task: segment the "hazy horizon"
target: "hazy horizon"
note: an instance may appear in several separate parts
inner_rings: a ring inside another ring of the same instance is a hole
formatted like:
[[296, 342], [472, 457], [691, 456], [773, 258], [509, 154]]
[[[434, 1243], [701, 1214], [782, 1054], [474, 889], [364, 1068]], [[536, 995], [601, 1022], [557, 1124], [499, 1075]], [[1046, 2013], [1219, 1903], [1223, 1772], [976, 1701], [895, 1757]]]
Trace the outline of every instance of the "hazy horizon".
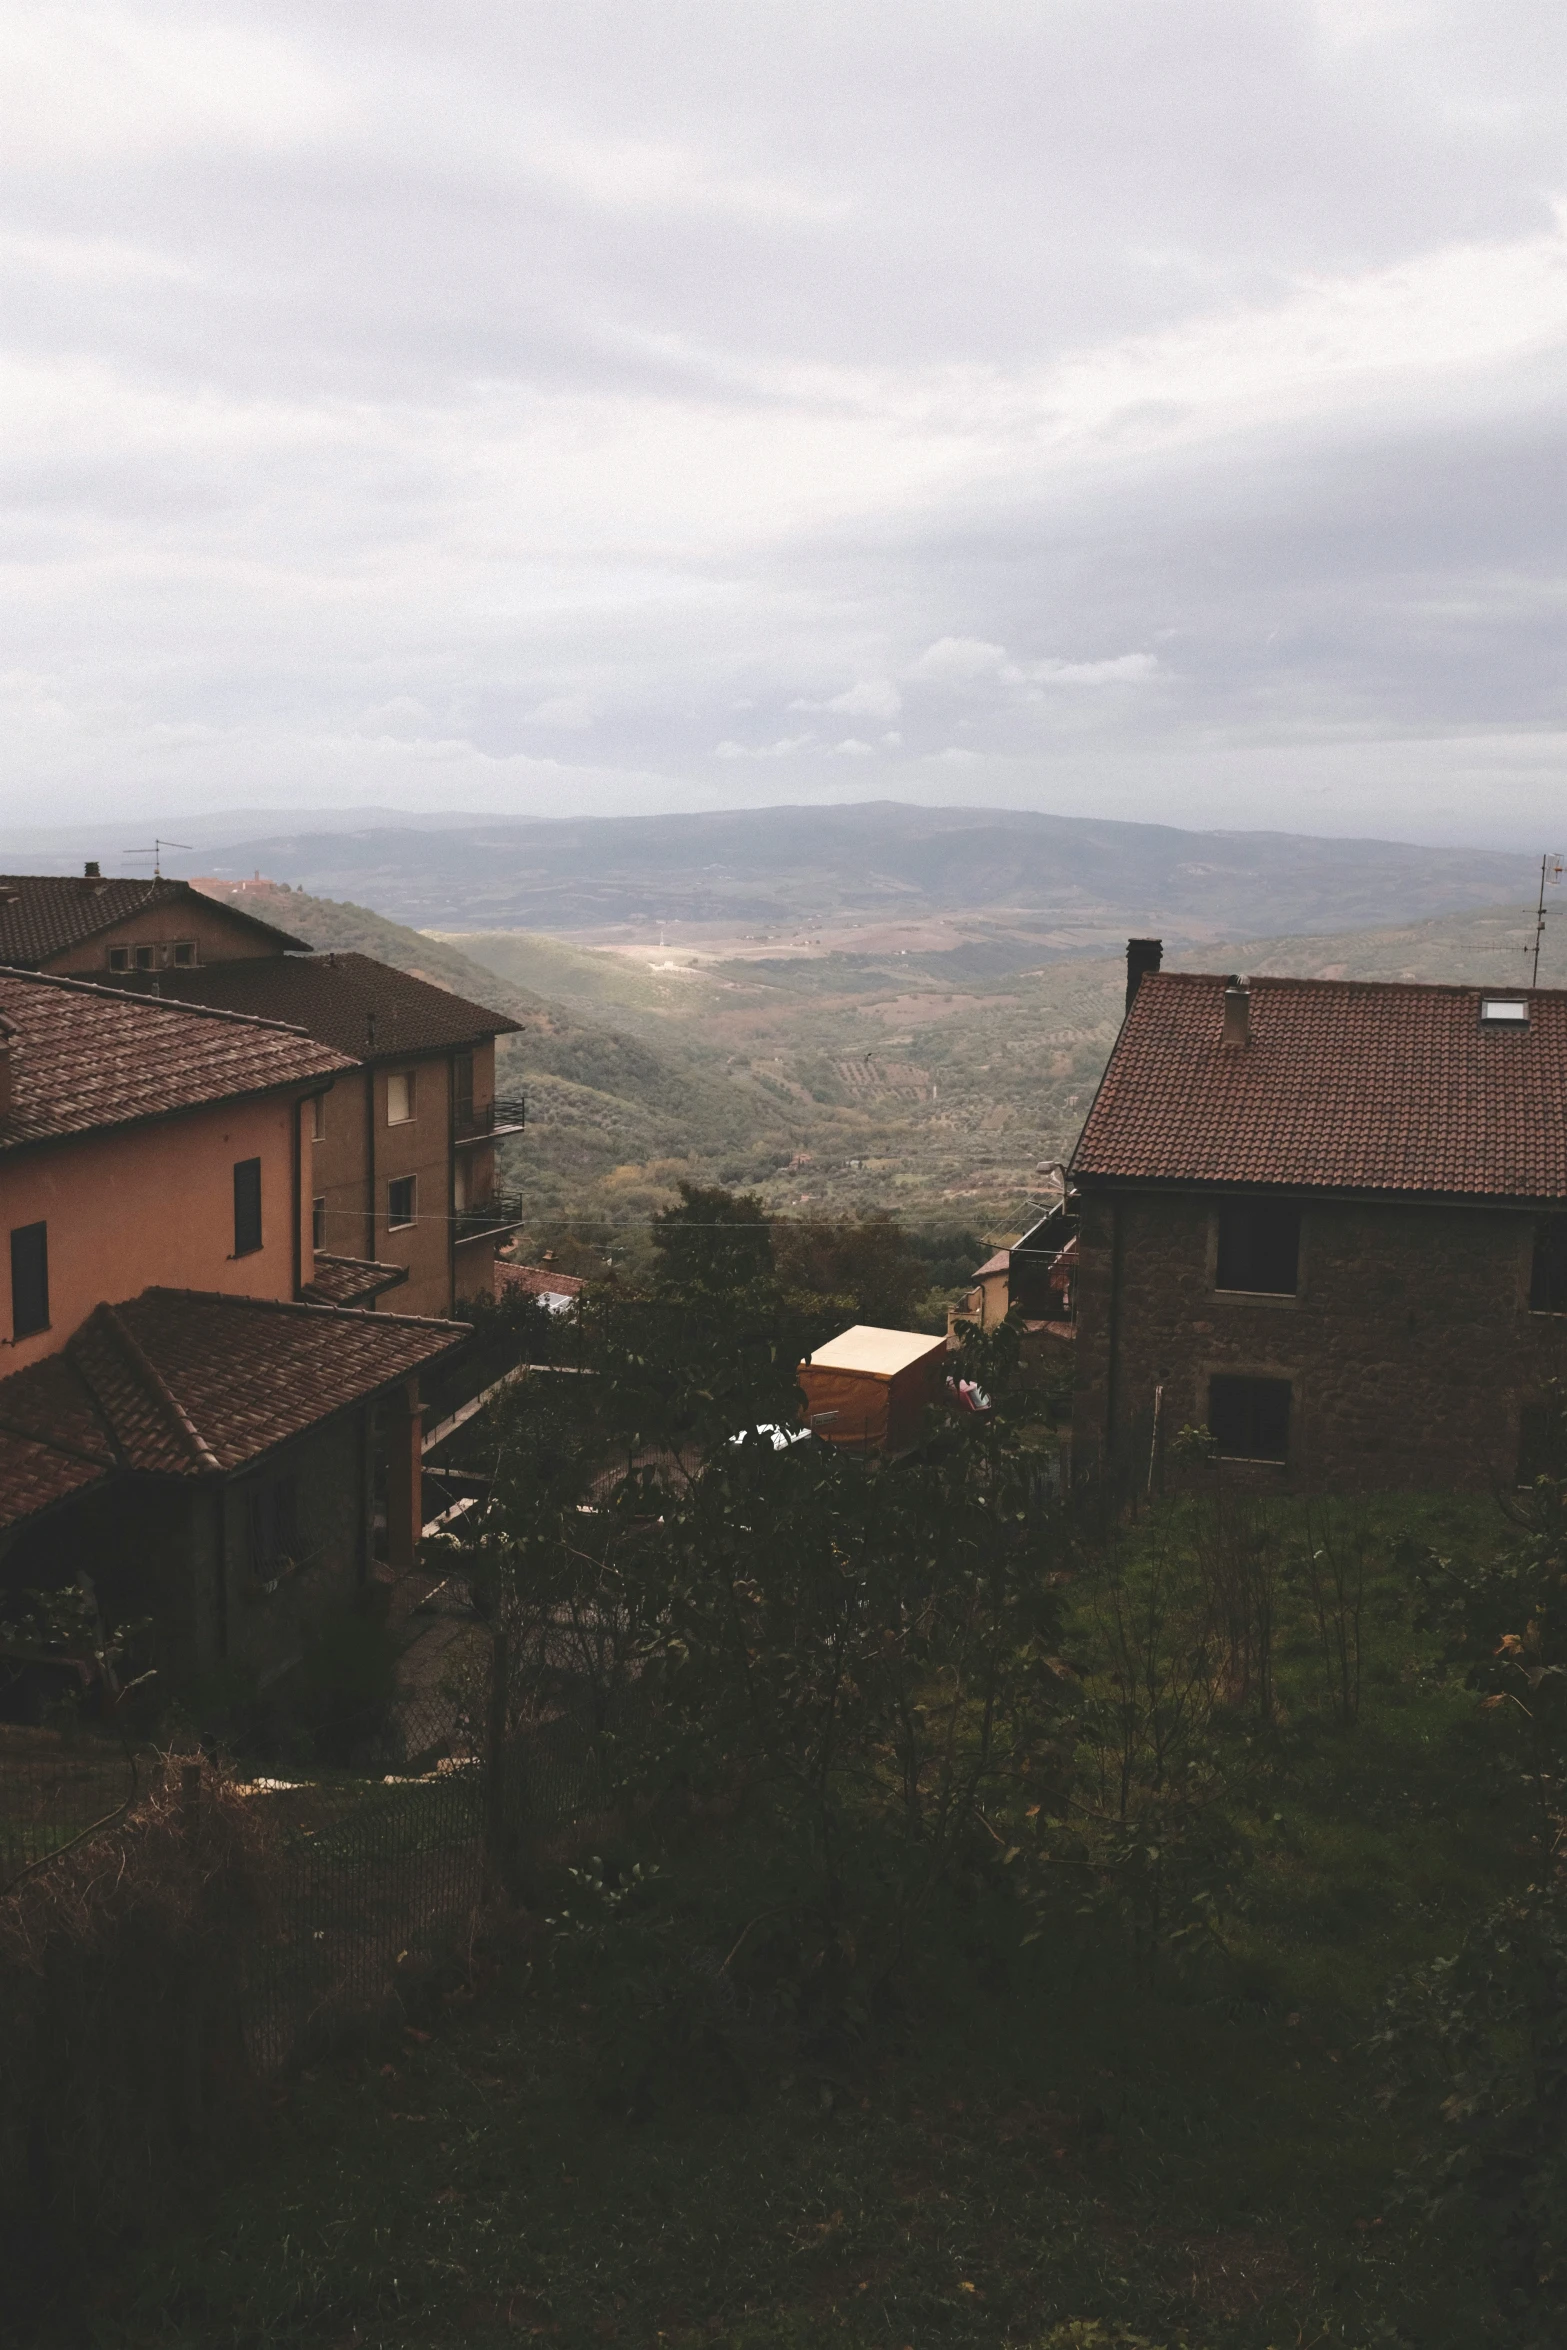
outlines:
[[11, 67], [0, 95], [0, 332], [8, 557], [0, 587], [3, 828], [179, 823], [181, 813], [397, 806], [401, 814], [616, 815], [889, 798], [1216, 829], [1540, 850], [1554, 841], [1564, 750], [1560, 632], [1567, 328], [1566, 18], [1543, 0], [1135, 0], [1098, 12], [1061, 0], [899, 1], [516, 5], [217, 0], [196, 19], [167, 0], [112, 0], [85, 16], [0, 1]]

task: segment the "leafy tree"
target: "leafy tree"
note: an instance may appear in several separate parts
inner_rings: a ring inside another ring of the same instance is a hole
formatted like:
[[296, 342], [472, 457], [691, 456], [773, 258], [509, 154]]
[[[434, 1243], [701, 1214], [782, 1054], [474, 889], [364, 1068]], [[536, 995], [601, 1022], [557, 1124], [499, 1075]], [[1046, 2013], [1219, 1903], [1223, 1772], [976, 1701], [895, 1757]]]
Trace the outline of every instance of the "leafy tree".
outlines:
[[1510, 2338], [1532, 2350], [1547, 2350], [1567, 2336], [1567, 1900], [1558, 1882], [1536, 1886], [1498, 1907], [1473, 1927], [1455, 1954], [1408, 1975], [1389, 2000], [1373, 2046], [1389, 2064], [1394, 2086], [1426, 2119], [1430, 2150], [1410, 2183], [1412, 2194], [1434, 2223], [1479, 2221], [1489, 2241], [1501, 2308], [1512, 2324]]
[[1531, 1484], [1504, 1498], [1504, 1506], [1518, 1537], [1484, 1562], [1456, 1559], [1429, 1551], [1415, 1564], [1422, 1595], [1418, 1621], [1441, 1634], [1449, 1662], [1458, 1667], [1508, 1735], [1508, 1748], [1534, 1796], [1544, 1836], [1551, 1840], [1557, 1831], [1567, 1773], [1567, 1395], [1553, 1384], [1545, 1410], [1541, 1438], [1542, 1466]]
[[[1061, 1702], [1056, 1593], [1047, 1569], [1054, 1534], [1023, 1419], [1007, 1393], [992, 1418], [940, 1418], [913, 1460], [868, 1462], [816, 1441], [783, 1448], [742, 1430], [782, 1419], [797, 1360], [785, 1311], [694, 1342], [691, 1297], [611, 1301], [595, 1320], [593, 1379], [539, 1378], [514, 1391], [491, 1501], [458, 1534], [455, 1559], [483, 1587], [523, 1666], [523, 1712], [575, 1709], [628, 1813], [738, 1806], [767, 1862], [767, 1897], [734, 1927], [747, 1959], [811, 2033], [841, 2030], [873, 2012], [931, 1906], [968, 1871], [999, 1873], [1014, 1848], [1009, 1824], [1054, 1796], [1059, 1757], [1051, 1730]], [[1008, 1349], [991, 1343], [972, 1364], [997, 1389]]]
[[859, 1217], [795, 1219], [774, 1228], [773, 1247], [779, 1280], [785, 1291], [841, 1315], [845, 1322], [859, 1321], [890, 1328], [907, 1327], [916, 1306], [931, 1285], [929, 1269], [894, 1216], [883, 1210]]
[[660, 1258], [655, 1282], [662, 1295], [679, 1297], [693, 1305], [718, 1293], [742, 1290], [770, 1281], [774, 1271], [771, 1228], [761, 1204], [754, 1194], [737, 1195], [721, 1187], [704, 1187], [680, 1181], [680, 1204], [663, 1211], [653, 1219], [652, 1239]]

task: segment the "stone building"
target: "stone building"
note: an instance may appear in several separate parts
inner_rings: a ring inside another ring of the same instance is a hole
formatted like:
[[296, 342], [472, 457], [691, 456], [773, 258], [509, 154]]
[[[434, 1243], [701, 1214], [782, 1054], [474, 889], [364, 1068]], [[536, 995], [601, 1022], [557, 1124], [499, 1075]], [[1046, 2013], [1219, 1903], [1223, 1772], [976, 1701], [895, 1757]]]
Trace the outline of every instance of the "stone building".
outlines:
[[1184, 1426], [1205, 1426], [1244, 1482], [1295, 1490], [1484, 1489], [1531, 1473], [1546, 1385], [1567, 1367], [1567, 992], [1161, 973], [1156, 942], [1135, 941], [1126, 1019], [1071, 1163], [1079, 1222], [1074, 1462], [1161, 1487], [1179, 1475], [1171, 1442]]

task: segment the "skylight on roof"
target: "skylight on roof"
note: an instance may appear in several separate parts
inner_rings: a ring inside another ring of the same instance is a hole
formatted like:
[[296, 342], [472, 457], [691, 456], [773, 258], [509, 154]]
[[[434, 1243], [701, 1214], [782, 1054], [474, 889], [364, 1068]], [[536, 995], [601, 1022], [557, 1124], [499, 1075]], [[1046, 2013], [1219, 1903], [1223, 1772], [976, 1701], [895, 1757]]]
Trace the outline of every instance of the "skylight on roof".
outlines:
[[1529, 1018], [1528, 1000], [1507, 998], [1482, 998], [1480, 1008], [1480, 1018], [1483, 1023], [1505, 1025], [1527, 1025]]

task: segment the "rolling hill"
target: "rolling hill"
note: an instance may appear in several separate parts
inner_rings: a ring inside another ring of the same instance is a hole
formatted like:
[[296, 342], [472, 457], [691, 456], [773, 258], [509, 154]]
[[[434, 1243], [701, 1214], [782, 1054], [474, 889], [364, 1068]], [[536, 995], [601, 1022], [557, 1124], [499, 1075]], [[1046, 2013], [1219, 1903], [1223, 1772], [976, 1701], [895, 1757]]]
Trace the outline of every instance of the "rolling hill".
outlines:
[[[1013, 1232], [1045, 1197], [1051, 1163], [1068, 1155], [1120, 1021], [1124, 986], [1122, 955], [1062, 956], [1003, 970], [957, 969], [951, 952], [717, 956], [615, 951], [507, 929], [436, 938], [365, 908], [282, 891], [258, 908], [320, 947], [355, 947], [510, 1013], [524, 1028], [499, 1048], [504, 1079], [530, 1096], [529, 1131], [508, 1148], [505, 1175], [533, 1217], [530, 1239], [562, 1244], [573, 1231], [630, 1248], [680, 1178], [753, 1187], [777, 1214], [892, 1207], [916, 1226]], [[1515, 904], [1372, 928], [1303, 931], [1172, 953], [1171, 966], [1516, 984], [1527, 981], [1535, 920]], [[1540, 978], [1567, 980], [1567, 920], [1548, 930]]]
[[255, 870], [302, 883], [314, 894], [368, 900], [401, 921], [439, 930], [503, 929], [604, 937], [676, 927], [685, 938], [784, 943], [863, 925], [956, 922], [960, 937], [1033, 957], [1080, 951], [1148, 927], [1174, 942], [1401, 922], [1525, 897], [1534, 867], [1527, 856], [1369, 840], [1322, 839], [1275, 832], [1216, 833], [1023, 811], [934, 808], [879, 802], [608, 819], [455, 820], [443, 830], [382, 825], [260, 834], [211, 856], [209, 870], [235, 878]]

